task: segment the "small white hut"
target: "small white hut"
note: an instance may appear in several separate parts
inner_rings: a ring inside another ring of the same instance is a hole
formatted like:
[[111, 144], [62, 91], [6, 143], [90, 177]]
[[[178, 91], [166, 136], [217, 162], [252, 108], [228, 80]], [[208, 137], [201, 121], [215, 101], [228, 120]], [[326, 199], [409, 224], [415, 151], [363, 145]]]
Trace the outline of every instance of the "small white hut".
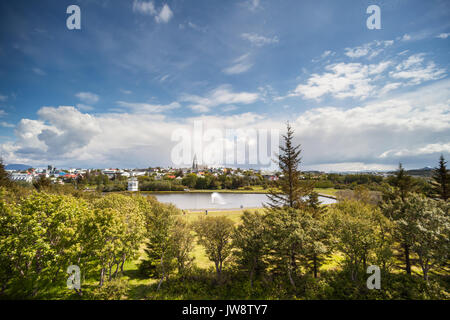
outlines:
[[138, 187], [138, 181], [137, 177], [133, 176], [131, 176], [128, 180], [128, 191], [130, 191], [134, 192], [139, 190]]

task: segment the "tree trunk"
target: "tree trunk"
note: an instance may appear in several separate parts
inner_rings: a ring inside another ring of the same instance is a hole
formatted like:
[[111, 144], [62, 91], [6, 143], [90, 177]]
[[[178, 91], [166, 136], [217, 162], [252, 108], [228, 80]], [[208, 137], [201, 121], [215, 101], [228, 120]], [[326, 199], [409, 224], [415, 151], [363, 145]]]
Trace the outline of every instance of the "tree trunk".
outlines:
[[294, 281], [292, 275], [291, 268], [288, 267], [288, 276], [291, 284], [295, 290], [297, 289]]
[[105, 269], [103, 267], [101, 270], [100, 281], [99, 286], [101, 287], [103, 285], [104, 279], [104, 273]]
[[313, 259], [313, 264], [314, 278], [317, 278], [317, 256], [314, 252]]
[[160, 288], [165, 277], [165, 273], [163, 259], [163, 254], [161, 257], [160, 263], [162, 272], [162, 276], [159, 282], [157, 289], [158, 292]]
[[405, 269], [407, 274], [410, 275], [411, 275], [411, 269], [410, 254], [410, 250], [409, 245], [405, 244], [404, 243], [404, 247], [405, 261], [406, 267]]

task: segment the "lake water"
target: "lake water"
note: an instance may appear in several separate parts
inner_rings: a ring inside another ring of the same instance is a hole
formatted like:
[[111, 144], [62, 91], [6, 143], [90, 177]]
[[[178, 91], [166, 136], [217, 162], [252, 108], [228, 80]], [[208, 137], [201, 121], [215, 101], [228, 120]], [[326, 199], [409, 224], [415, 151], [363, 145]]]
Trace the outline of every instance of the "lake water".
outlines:
[[[249, 208], [259, 208], [263, 206], [263, 203], [267, 203], [268, 201], [266, 194], [243, 193], [197, 193], [194, 192], [190, 193], [180, 193], [158, 194], [153, 194], [159, 201], [165, 203], [171, 203], [181, 209], [197, 210], [208, 209], [212, 210], [217, 209], [228, 209]], [[336, 200], [320, 196], [319, 199], [323, 204], [328, 204], [335, 203]]]

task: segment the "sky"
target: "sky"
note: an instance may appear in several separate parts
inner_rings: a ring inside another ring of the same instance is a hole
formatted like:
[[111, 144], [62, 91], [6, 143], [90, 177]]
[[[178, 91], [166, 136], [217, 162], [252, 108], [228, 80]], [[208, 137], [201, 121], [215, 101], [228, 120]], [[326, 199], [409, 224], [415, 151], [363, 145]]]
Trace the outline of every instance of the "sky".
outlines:
[[[401, 161], [406, 168], [435, 167], [441, 153], [448, 159], [450, 155], [450, 81], [449, 77], [450, 29], [450, 2], [443, 0], [366, 0], [327, 1], [267, 0], [152, 0], [74, 0], [0, 1], [0, 151], [5, 163], [22, 163], [42, 168], [50, 164], [60, 167], [109, 168], [142, 168], [152, 166], [174, 166], [175, 132], [185, 132], [184, 138], [193, 135], [195, 124], [202, 123], [204, 129], [228, 130], [233, 129], [278, 130], [283, 133], [288, 120], [295, 131], [295, 142], [301, 144], [304, 169], [330, 171], [394, 170]], [[81, 14], [81, 30], [68, 30], [66, 7], [78, 4]], [[378, 4], [381, 14], [381, 29], [368, 29], [366, 8]]]

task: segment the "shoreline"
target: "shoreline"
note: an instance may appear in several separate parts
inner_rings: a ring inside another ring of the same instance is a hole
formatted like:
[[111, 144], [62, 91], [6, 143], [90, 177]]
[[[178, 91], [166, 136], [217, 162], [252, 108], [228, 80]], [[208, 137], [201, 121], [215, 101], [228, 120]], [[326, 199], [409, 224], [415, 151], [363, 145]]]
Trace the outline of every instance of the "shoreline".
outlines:
[[[104, 192], [105, 194], [110, 193], [133, 193], [150, 194], [148, 195], [157, 194], [177, 194], [200, 193], [220, 193], [243, 194], [268, 194], [268, 192], [266, 191], [239, 190], [238, 191], [234, 190], [233, 190], [191, 190], [187, 191], [139, 191], [135, 192], [131, 191], [118, 191]], [[318, 193], [319, 196], [335, 200], [337, 200], [336, 196], [335, 196], [328, 194]]]

